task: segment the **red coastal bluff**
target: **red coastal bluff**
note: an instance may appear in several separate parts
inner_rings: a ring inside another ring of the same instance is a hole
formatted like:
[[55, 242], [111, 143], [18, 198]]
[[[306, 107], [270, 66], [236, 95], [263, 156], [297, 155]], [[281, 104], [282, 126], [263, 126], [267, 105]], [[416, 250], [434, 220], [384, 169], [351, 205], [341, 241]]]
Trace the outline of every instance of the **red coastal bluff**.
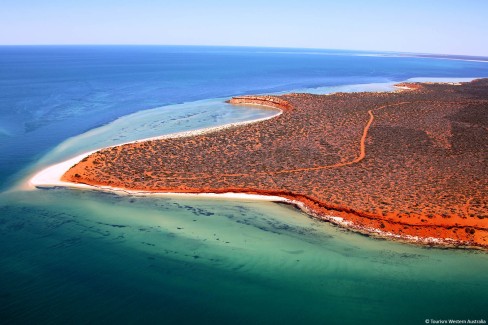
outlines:
[[260, 96], [255, 96], [249, 95], [251, 96], [236, 96], [227, 101], [229, 103], [239, 105], [239, 104], [250, 105], [256, 105], [272, 107], [284, 110], [290, 110], [294, 107], [289, 102], [279, 97], [275, 96], [270, 96], [266, 95]]

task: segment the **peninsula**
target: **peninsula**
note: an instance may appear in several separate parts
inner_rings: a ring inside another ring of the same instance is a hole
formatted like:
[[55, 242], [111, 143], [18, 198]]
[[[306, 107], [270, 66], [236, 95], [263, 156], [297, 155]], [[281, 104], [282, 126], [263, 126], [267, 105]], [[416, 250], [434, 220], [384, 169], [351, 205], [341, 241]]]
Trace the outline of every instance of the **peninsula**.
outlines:
[[182, 193], [244, 193], [285, 197], [311, 215], [366, 234], [430, 245], [438, 245], [488, 248], [488, 79], [478, 79], [469, 83], [453, 84], [429, 83], [413, 83], [397, 85], [410, 90], [375, 93], [337, 93], [329, 95], [291, 94], [276, 96], [243, 96], [231, 98], [230, 103], [238, 105], [258, 104], [279, 108], [283, 113], [271, 119], [193, 136], [144, 141], [102, 149], [84, 158], [63, 175], [62, 180], [66, 182], [140, 191]]

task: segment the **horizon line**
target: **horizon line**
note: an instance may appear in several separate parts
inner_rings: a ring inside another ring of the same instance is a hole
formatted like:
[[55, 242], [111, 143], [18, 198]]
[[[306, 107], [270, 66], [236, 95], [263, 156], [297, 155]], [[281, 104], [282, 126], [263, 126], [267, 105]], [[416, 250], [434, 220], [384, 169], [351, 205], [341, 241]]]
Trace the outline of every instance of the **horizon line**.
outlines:
[[135, 47], [139, 46], [183, 47], [213, 47], [236, 48], [252, 48], [275, 49], [302, 50], [335, 51], [342, 51], [382, 53], [402, 54], [406, 56], [410, 55], [423, 56], [427, 57], [432, 56], [470, 57], [475, 58], [483, 58], [488, 60], [488, 55], [464, 54], [439, 53], [423, 52], [398, 51], [386, 50], [374, 50], [356, 49], [334, 48], [304, 47], [274, 46], [244, 45], [214, 45], [192, 44], [169, 44], [147, 43], [136, 44], [132, 43], [109, 43], [105, 44], [99, 43], [48, 43], [44, 44], [0, 44], [0, 47], [47, 47], [64, 46], [68, 47], [85, 46], [101, 47], [120, 46], [131, 46]]

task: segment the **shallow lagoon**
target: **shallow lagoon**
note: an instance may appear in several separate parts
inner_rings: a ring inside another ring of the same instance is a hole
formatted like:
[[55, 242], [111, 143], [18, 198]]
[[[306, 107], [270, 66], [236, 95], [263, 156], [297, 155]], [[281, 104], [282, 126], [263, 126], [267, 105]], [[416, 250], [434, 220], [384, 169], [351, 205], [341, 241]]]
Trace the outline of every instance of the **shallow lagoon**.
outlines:
[[43, 322], [138, 322], [165, 323], [170, 321], [200, 323], [222, 322], [247, 323], [256, 321], [289, 323], [308, 322], [344, 323], [367, 322], [417, 323], [426, 318], [486, 318], [488, 283], [488, 259], [485, 252], [431, 249], [368, 238], [313, 219], [289, 206], [267, 202], [217, 200], [134, 197], [87, 191], [53, 189], [31, 192], [19, 192], [1, 196], [1, 276], [0, 313], [4, 321]]

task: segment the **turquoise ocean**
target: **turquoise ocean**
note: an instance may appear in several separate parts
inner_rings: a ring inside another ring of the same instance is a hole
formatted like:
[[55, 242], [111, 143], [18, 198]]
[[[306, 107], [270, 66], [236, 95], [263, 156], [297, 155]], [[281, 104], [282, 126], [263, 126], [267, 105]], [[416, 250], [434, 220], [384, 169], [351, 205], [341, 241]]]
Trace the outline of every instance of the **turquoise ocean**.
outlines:
[[210, 199], [177, 196], [149, 197], [60, 188], [28, 190], [24, 186], [33, 174], [52, 164], [63, 161], [90, 150], [144, 138], [262, 118], [276, 114], [271, 110], [227, 105], [224, 101], [233, 95], [303, 91], [318, 93], [393, 90], [393, 83], [410, 79], [461, 81], [476, 77], [488, 77], [488, 62], [481, 60], [404, 56], [393, 53], [224, 47], [137, 46], [0, 46], [0, 324], [342, 324], [424, 324], [433, 320], [488, 320], [488, 254], [478, 251], [429, 248], [369, 238], [314, 219], [290, 206], [246, 199]]

